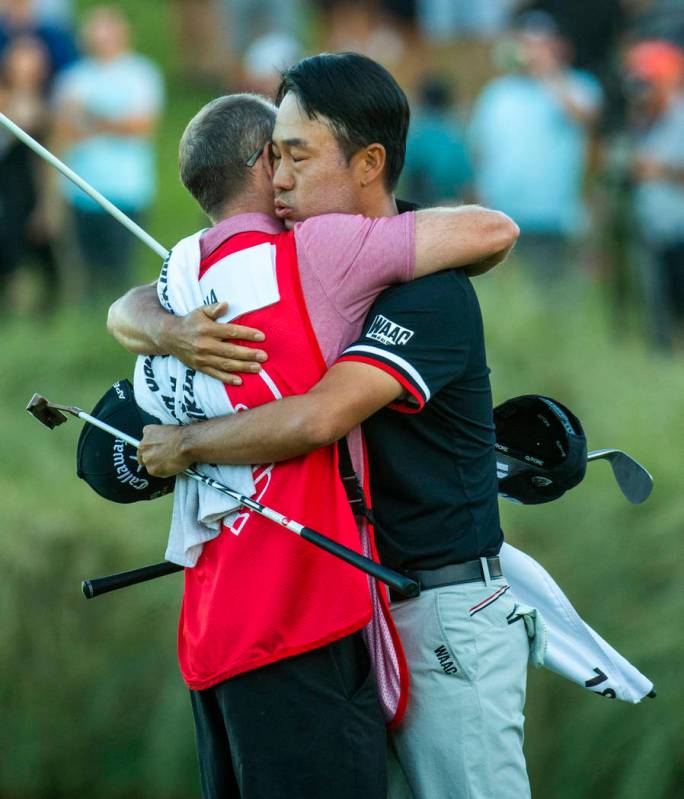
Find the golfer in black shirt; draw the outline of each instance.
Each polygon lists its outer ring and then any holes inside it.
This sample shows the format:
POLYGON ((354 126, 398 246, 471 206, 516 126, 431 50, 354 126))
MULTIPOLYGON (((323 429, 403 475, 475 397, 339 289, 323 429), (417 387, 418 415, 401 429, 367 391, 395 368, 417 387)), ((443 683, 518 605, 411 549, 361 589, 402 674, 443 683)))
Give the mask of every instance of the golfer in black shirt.
POLYGON ((407 655, 411 686, 406 718, 393 734, 392 743, 414 798, 420 799, 463 796, 494 799, 530 796, 522 747, 524 703, 529 644, 520 608, 505 581, 496 556, 504 540, 499 523, 492 403, 481 316, 477 298, 468 278, 455 270, 386 290, 377 300, 367 318, 362 336, 341 355, 340 362, 375 367, 393 378, 403 390, 400 399, 367 419, 363 425, 368 450, 377 546, 383 563, 418 576, 424 590, 418 599, 392 602, 391 610, 407 655))
POLYGON ((482 326, 477 298, 468 278, 455 270, 416 282, 406 290, 401 285, 386 290, 375 303, 366 320, 362 337, 342 354, 340 362, 354 361, 371 364, 390 375, 405 388, 405 398, 367 419, 363 426, 369 456, 374 517, 382 531, 377 540, 382 561, 398 570, 432 569, 497 554, 502 543, 497 501, 497 485, 489 369, 486 364, 482 326))

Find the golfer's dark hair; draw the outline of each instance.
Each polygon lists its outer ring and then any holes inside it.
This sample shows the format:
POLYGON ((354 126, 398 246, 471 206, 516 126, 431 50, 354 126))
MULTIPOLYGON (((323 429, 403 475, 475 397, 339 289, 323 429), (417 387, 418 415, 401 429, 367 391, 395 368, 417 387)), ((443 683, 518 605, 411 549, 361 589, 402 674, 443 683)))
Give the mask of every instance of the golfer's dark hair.
POLYGON ((224 207, 244 190, 250 177, 250 169, 245 163, 255 151, 271 138, 275 119, 276 109, 269 101, 258 95, 244 93, 219 97, 204 106, 190 122, 183 133, 179 146, 179 169, 182 182, 208 216, 213 219, 218 217, 224 207))
POLYGON ((390 191, 395 188, 404 165, 407 135, 410 116, 409 104, 405 94, 391 74, 378 63, 360 54, 348 52, 336 54, 325 53, 306 58, 281 73, 281 81, 276 96, 276 104, 280 105, 287 92, 293 92, 309 118, 322 118, 328 122, 342 152, 349 159, 361 148, 374 143, 382 144, 386 151, 385 184, 390 191))

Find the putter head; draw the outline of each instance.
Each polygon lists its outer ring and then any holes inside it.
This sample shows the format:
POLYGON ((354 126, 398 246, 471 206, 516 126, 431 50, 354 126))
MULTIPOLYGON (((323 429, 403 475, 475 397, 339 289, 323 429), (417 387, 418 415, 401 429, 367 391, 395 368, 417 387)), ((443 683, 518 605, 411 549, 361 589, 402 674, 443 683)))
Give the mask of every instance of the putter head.
POLYGON ((52 404, 44 397, 35 392, 25 409, 39 421, 51 430, 67 421, 67 417, 59 408, 64 406, 56 407, 52 404))

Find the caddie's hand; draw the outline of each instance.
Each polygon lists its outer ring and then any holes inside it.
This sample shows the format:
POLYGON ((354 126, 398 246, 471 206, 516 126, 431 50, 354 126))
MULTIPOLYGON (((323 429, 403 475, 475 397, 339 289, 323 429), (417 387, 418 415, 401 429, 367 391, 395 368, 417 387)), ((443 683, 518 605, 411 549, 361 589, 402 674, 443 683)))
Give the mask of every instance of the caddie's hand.
POLYGON ((255 329, 230 323, 222 323, 215 321, 227 312, 228 303, 215 303, 210 305, 201 306, 183 317, 172 317, 172 321, 165 335, 164 349, 190 367, 232 385, 240 385, 243 381, 236 373, 258 373, 261 369, 260 363, 266 361, 268 357, 266 352, 260 349, 236 344, 235 340, 249 342, 264 342, 265 336, 263 332, 255 329))
POLYGON ((169 477, 183 471, 191 465, 191 460, 182 452, 182 427, 178 425, 146 425, 143 430, 143 437, 137 451, 138 462, 144 466, 151 475, 158 477, 169 477))

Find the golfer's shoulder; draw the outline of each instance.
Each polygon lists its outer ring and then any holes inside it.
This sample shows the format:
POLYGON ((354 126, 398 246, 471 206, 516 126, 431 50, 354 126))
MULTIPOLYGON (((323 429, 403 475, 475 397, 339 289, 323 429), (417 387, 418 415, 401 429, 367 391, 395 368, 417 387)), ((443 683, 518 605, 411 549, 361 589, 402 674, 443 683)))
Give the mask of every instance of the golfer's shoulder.
POLYGON ((476 343, 479 334, 478 309, 473 303, 468 279, 462 270, 453 269, 446 272, 424 277, 405 284, 392 286, 381 293, 368 313, 364 327, 364 338, 359 343, 367 344, 366 337, 391 346, 397 345, 377 335, 378 329, 388 338, 388 331, 397 334, 405 331, 405 340, 399 340, 398 354, 415 364, 420 362, 424 369, 440 368, 440 364, 453 359, 455 351, 465 352, 476 343))
POLYGON ((366 318, 367 322, 380 316, 415 331, 420 340, 441 341, 446 344, 453 338, 470 339, 477 327, 479 308, 469 280, 462 269, 453 269, 406 283, 391 286, 380 294, 366 318))
POLYGON ((470 281, 463 269, 450 269, 400 284, 393 285, 381 293, 374 304, 374 308, 415 313, 438 315, 460 314, 460 316, 471 311, 477 300, 470 281))

